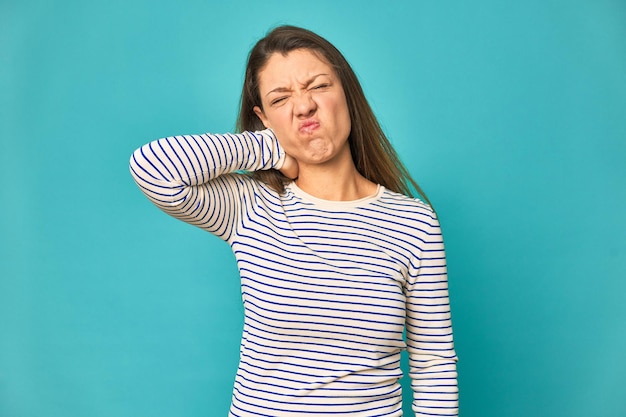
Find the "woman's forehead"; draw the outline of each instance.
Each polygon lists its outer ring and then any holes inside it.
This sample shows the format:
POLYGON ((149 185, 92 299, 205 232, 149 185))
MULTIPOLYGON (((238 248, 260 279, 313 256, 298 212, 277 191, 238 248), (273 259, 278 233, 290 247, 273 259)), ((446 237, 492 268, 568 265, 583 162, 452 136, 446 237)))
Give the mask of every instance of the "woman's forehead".
POLYGON ((258 77, 260 90, 265 90, 280 87, 280 84, 305 83, 314 77, 321 75, 326 75, 332 77, 336 76, 334 69, 325 59, 322 59, 319 53, 306 49, 297 49, 284 54, 276 52, 271 55, 264 66, 259 72, 258 77))

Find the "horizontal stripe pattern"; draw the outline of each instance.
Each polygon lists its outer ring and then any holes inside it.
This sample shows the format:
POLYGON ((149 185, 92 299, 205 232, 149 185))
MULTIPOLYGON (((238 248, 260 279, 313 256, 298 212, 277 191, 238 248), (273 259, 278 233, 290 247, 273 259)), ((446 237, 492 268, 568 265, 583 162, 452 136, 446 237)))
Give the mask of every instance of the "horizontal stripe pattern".
POLYGON ((237 134, 176 136, 148 143, 133 153, 130 164, 133 177, 146 196, 166 213, 217 235, 231 245, 239 267, 245 316, 239 366, 234 385, 230 416, 402 416, 400 351, 408 349, 411 383, 414 394, 413 408, 418 416, 457 416, 456 356, 453 345, 444 247, 439 224, 433 211, 421 201, 380 188, 375 196, 355 202, 327 202, 307 195, 292 182, 281 195, 242 172, 279 167, 285 154, 270 130, 237 134))

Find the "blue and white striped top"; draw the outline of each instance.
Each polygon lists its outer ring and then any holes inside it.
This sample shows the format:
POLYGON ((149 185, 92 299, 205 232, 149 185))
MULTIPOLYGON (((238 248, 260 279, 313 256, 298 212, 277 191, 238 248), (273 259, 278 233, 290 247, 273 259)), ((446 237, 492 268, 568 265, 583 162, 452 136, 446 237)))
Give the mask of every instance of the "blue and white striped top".
POLYGON ((130 163, 132 175, 144 194, 166 213, 215 234, 231 245, 239 267, 245 316, 238 371, 235 380, 230 416, 402 416, 400 352, 407 347, 414 398, 413 408, 417 416, 457 416, 456 356, 453 344, 444 249, 440 228, 433 210, 422 202, 380 187, 375 195, 356 201, 324 201, 307 194, 291 182, 282 195, 242 172, 281 167, 285 154, 271 130, 251 133, 216 135, 210 134, 169 137, 152 142, 133 152, 130 163))

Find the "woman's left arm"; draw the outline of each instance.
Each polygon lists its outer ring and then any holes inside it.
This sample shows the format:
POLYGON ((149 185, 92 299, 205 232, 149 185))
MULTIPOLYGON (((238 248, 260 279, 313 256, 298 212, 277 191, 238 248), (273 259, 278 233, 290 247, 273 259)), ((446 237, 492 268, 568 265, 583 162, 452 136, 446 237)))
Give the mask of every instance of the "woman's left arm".
POLYGON ((409 358, 410 375, 414 398, 413 407, 416 416, 458 416, 458 393, 456 363, 457 357, 454 349, 448 288, 446 260, 440 226, 435 214, 431 211, 420 227, 419 236, 421 249, 411 264, 409 278, 405 289, 406 295, 406 335, 409 358))

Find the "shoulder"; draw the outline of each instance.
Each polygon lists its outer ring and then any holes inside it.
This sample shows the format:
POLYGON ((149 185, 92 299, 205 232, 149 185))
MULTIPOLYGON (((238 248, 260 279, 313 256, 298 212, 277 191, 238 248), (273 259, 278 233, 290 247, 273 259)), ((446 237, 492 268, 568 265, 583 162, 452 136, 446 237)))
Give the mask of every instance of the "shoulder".
POLYGON ((368 206, 369 216, 376 218, 378 222, 384 224, 390 235, 395 235, 402 241, 412 246, 420 246, 427 242, 438 241, 442 239, 440 225, 436 213, 431 206, 427 204, 418 198, 414 198, 385 189, 380 198, 368 206))
POLYGON ((384 191, 376 202, 376 206, 385 211, 393 215, 401 217, 408 217, 412 219, 419 219, 424 220, 431 219, 436 220, 437 217, 435 212, 430 205, 418 198, 411 197, 386 189, 384 191))

